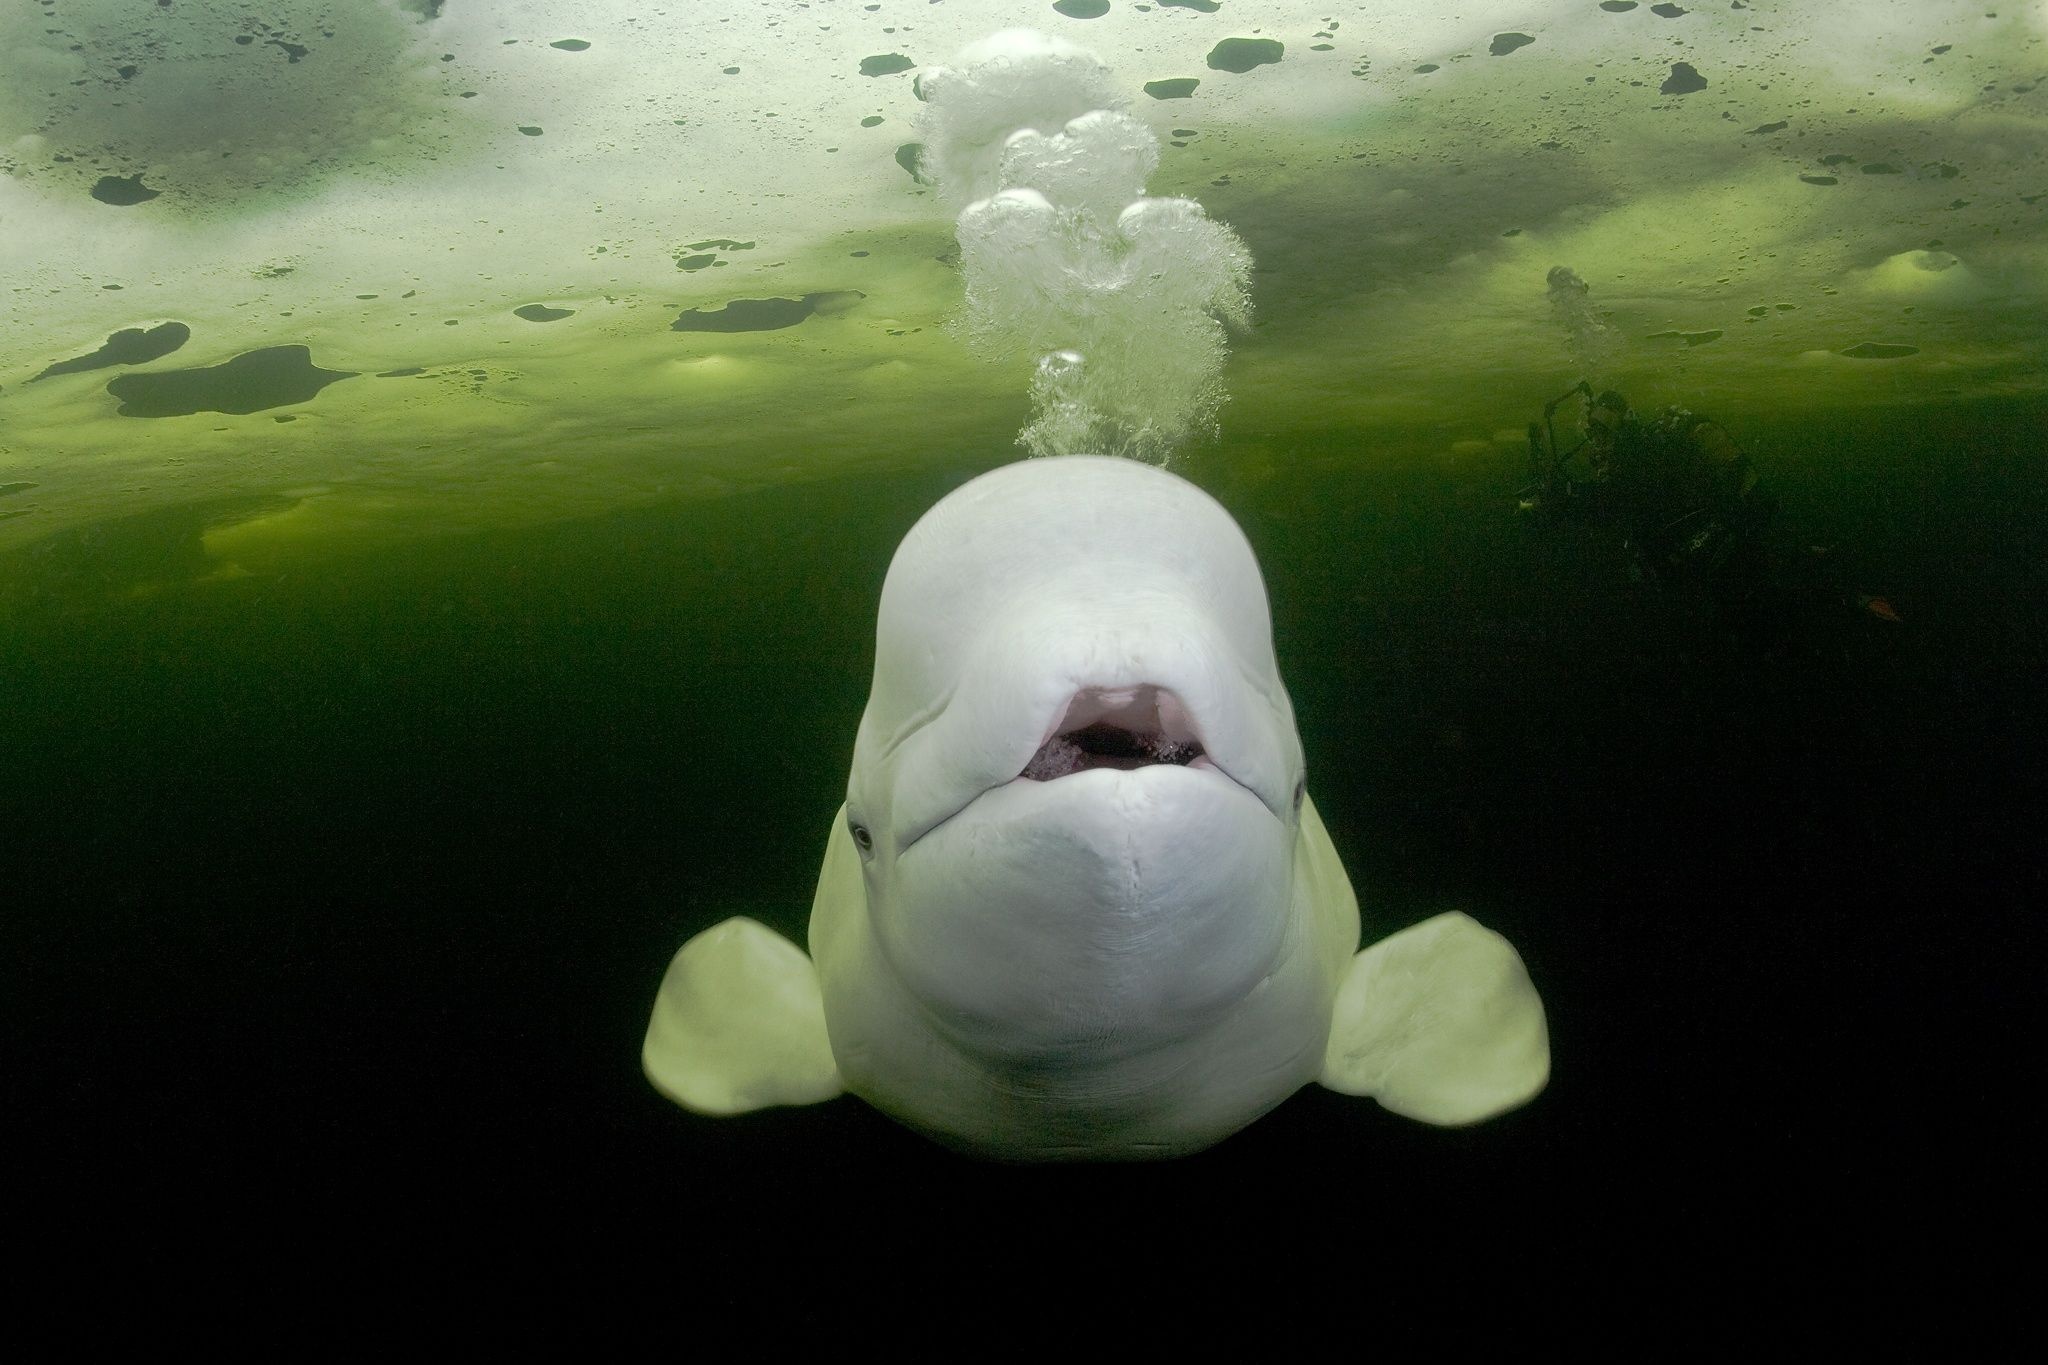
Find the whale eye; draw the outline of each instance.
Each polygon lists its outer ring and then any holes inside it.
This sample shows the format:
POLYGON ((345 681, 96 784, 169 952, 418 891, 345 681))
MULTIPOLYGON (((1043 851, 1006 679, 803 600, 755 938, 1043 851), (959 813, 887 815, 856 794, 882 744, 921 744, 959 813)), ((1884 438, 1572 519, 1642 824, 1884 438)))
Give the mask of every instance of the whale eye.
POLYGON ((1298 779, 1293 795, 1292 802, 1294 812, 1299 814, 1305 799, 1306 791, 1305 778, 1298 779))
POLYGON ((849 818, 849 827, 851 835, 863 856, 871 854, 873 850, 873 841, 871 833, 867 827, 859 822, 849 818))

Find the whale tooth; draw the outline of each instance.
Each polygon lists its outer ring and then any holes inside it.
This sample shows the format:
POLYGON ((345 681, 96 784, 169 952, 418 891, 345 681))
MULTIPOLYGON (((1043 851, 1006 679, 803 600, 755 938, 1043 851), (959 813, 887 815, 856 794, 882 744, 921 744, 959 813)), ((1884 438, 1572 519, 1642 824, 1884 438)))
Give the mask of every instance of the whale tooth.
POLYGON ((1032 780, 1045 781, 1104 766, 1125 771, 1152 765, 1192 765, 1205 757, 1205 751, 1185 706, 1171 690, 1147 683, 1135 686, 1082 688, 1071 700, 1051 733, 1020 774, 1032 780))

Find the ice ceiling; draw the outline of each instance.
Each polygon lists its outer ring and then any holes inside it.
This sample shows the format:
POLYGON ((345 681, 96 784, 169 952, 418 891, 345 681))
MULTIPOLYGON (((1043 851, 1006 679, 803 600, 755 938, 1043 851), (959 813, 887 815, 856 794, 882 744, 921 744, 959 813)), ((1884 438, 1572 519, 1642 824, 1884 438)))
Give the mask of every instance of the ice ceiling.
POLYGON ((980 363, 945 326, 961 303, 950 207, 916 179, 917 73, 995 29, 1027 23, 1098 52, 1164 150, 1151 192, 1196 198, 1251 249, 1254 326, 1232 341, 1223 429, 1247 459, 1278 458, 1307 429, 1360 431, 1359 459, 1416 451, 1491 459, 1579 365, 1544 286, 1552 265, 1575 268, 1614 344, 1598 363, 1646 397, 1758 412, 2042 390, 2048 199, 2048 6, 2037 0, 1706 0, 1685 6, 1606 0, 689 0, 583 3, 558 0, 15 0, 0 23, 0 552, 86 523, 174 506, 218 506, 208 551, 243 565, 320 545, 546 519, 1004 444, 1024 419, 1029 369, 980 363))

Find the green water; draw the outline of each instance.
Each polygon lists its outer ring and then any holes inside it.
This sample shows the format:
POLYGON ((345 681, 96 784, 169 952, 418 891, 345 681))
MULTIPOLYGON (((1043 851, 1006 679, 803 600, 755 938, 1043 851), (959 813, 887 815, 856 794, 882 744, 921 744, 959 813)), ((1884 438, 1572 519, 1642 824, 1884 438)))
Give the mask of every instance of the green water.
POLYGON ((1252 1208, 1269 1171, 1363 1161, 1398 1184, 1449 1180, 1468 1192, 1648 1179, 1713 1158, 1700 1190, 1757 1199, 1797 1186, 1846 1202, 1863 1163, 1934 1159, 1954 1140, 1936 1115, 1982 1103, 1982 1076, 1957 1051, 2020 1027, 2041 876, 2043 591, 2037 406, 1737 425, 1793 527, 1906 617, 1754 642, 1728 637, 1709 613, 1630 579, 1611 544, 1514 520, 1512 463, 1359 462, 1367 431, 1332 431, 1256 478, 1221 443, 1185 466, 1238 516, 1262 558, 1315 792, 1376 936, 1446 908, 1465 908, 1518 945, 1550 1009, 1557 1077, 1532 1108, 1483 1129, 1440 1134, 1310 1091, 1215 1151, 1127 1185, 969 1165, 848 1100, 720 1124, 668 1107, 637 1074, 639 1031, 666 957, 696 929, 745 912, 798 939, 865 694, 875 599, 893 544, 926 505, 1007 451, 932 466, 303 563, 279 574, 210 581, 190 539, 206 508, 11 554, 0 631, 10 1015, 29 1062, 9 1069, 10 1123, 30 1137, 45 1186, 188 1208, 532 1199, 653 1215, 668 1200, 726 1219, 763 1199, 839 1208, 881 1180, 1011 1211, 1070 1198, 1252 1208), (1906 1076, 1918 1100, 1843 1170, 1839 1116, 1906 1076))

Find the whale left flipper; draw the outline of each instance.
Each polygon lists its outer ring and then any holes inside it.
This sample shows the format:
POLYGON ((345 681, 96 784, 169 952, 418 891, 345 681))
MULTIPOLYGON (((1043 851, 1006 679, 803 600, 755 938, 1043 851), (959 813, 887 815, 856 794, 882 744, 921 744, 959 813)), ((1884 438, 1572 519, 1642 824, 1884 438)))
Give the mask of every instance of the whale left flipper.
POLYGON ((1320 1084, 1342 1093, 1372 1097, 1385 1108, 1409 1118, 1440 1125, 1471 1124, 1524 1104, 1543 1088, 1550 1070, 1547 1026, 1541 1001, 1518 955, 1505 939, 1459 912, 1448 912, 1407 928, 1357 954, 1338 991, 1320 1084))
POLYGON ((795 944, 756 921, 736 916, 694 936, 677 952, 664 975, 643 1044, 643 1070, 656 1088, 686 1109, 713 1116, 728 1116, 766 1107, 811 1104, 834 1098, 844 1090, 828 1041, 818 975, 810 959, 795 944))

